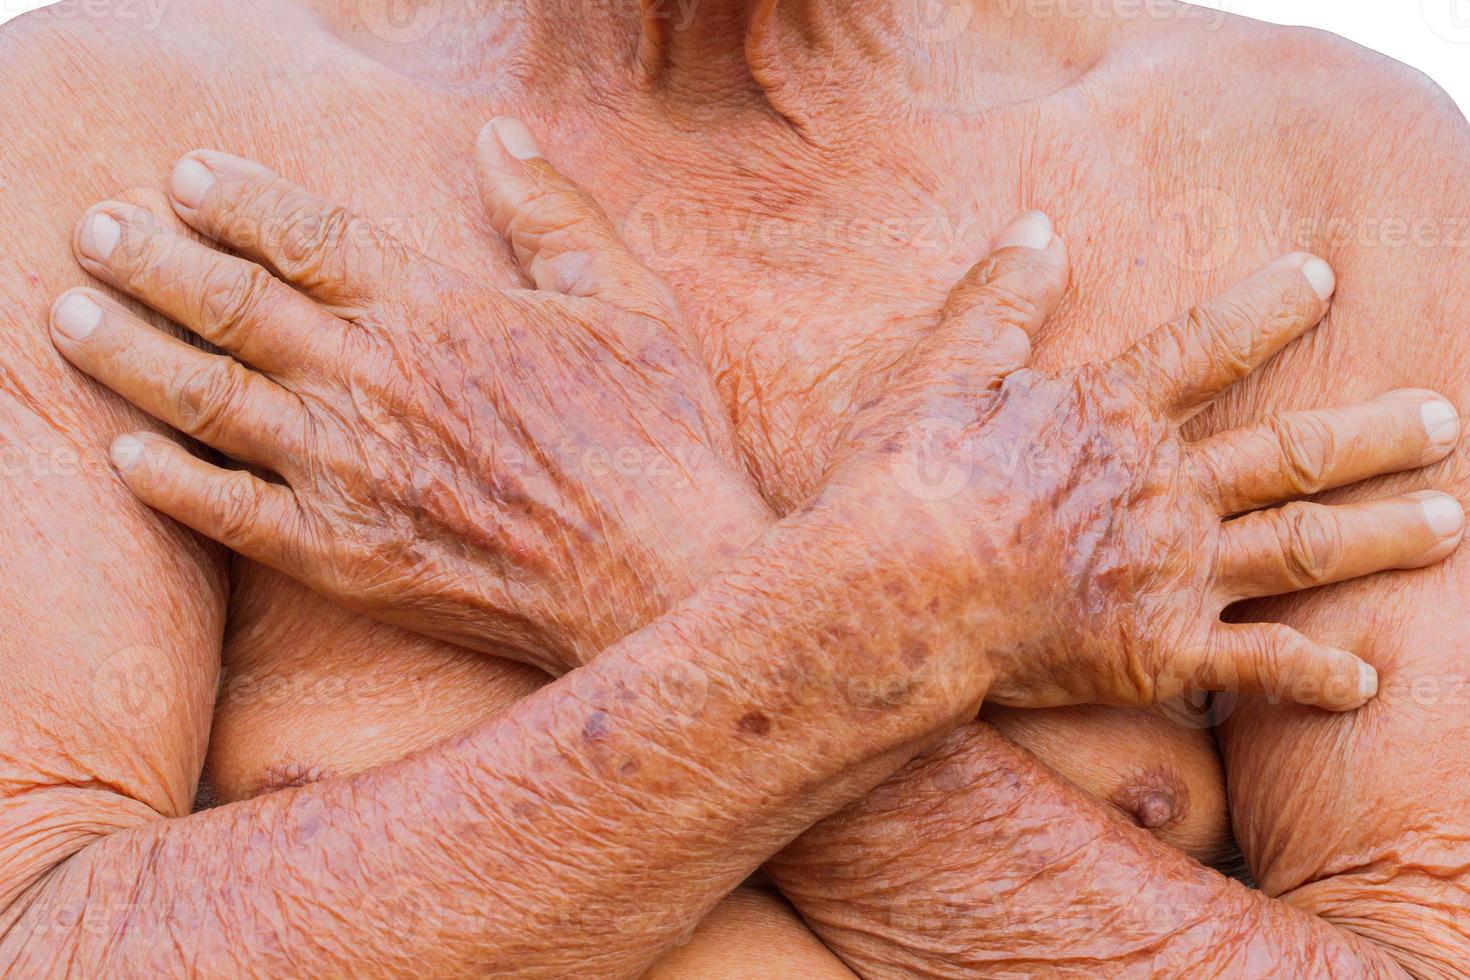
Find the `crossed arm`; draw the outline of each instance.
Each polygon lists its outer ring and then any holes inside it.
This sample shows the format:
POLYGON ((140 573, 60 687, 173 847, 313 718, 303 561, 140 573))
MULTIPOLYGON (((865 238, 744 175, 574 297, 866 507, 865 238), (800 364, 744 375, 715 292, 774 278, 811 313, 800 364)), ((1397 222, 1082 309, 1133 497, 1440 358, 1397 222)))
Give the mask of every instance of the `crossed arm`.
MULTIPOLYGON (((410 906, 458 892, 503 902, 505 917, 473 929, 470 917, 434 916, 443 972, 512 957, 528 973, 578 960, 619 972, 644 964, 746 873, 806 826, 867 789, 944 730, 971 714, 991 679, 987 670, 964 669, 947 642, 925 632, 911 605, 927 594, 916 568, 936 568, 931 554, 912 567, 851 551, 851 531, 874 513, 818 509, 822 519, 775 533, 688 604, 467 738, 382 770, 106 838, 59 867, 12 906, 7 940, 16 957, 79 956, 166 958, 177 952, 169 943, 124 950, 38 940, 49 912, 91 902, 144 866, 160 874, 143 897, 177 930, 185 907, 201 907, 188 885, 219 881, 233 901, 205 901, 207 923, 242 949, 259 943, 290 961, 324 942, 286 917, 294 904, 354 908, 377 880, 406 881, 385 891, 410 906), (605 941, 609 922, 566 921, 567 908, 595 914, 623 905, 658 911, 601 955, 577 943, 605 941), (686 679, 691 668, 706 681, 697 710, 665 701, 665 685, 642 686, 670 671, 686 679), (837 678, 850 695, 804 700, 792 679, 837 678), (583 868, 546 871, 548 834, 560 853, 586 854, 583 868), (573 810, 592 832, 570 852, 560 808, 573 810), (513 853, 464 854, 466 834, 478 841, 518 841, 513 853), (233 880, 228 872, 203 853, 234 856, 250 873, 233 880), (421 827, 392 822, 402 808, 426 816, 421 827), (648 815, 657 813, 667 832, 649 833, 648 815), (809 569, 812 554, 826 559, 820 578, 809 569), (948 668, 914 672, 932 657, 948 668)), ((239 505, 264 489, 237 476, 223 482, 167 447, 118 461, 131 487, 245 548, 262 508, 239 505), (210 479, 229 493, 185 499, 210 479)), ((1436 528, 1420 497, 1327 513, 1355 543, 1350 563, 1321 573, 1325 579, 1436 560, 1459 536, 1436 528), (1393 535, 1361 533, 1374 523, 1393 535)), ((1357 660, 1278 629, 1260 636, 1289 656, 1267 677, 1262 659, 1216 653, 1185 672, 1254 670, 1248 684, 1290 682, 1310 673, 1346 705, 1364 697, 1357 660)), ((1415 464, 1437 449, 1421 422, 1421 398, 1380 404, 1334 423, 1383 433, 1377 453, 1325 460, 1336 482, 1415 464)), ((1247 342, 1229 362, 1259 361, 1321 315, 1321 301, 1298 262, 1277 267, 1220 309, 1287 303, 1302 314, 1274 322, 1275 340, 1257 342, 1246 323, 1215 337, 1247 342)), ((1075 698, 1074 682, 1113 698, 1157 697, 1182 679, 1152 660, 1144 679, 1105 666, 1040 688, 1026 676, 1036 665, 995 660, 1007 697, 1075 698)), ((1016 324, 958 316, 945 337, 971 352, 938 377, 996 370, 1026 335, 1016 324)), ((126 323, 107 313, 94 342, 58 321, 64 351, 95 371, 86 343, 106 344, 114 370, 131 371, 152 340, 115 332, 126 323)), ((341 930, 329 951, 337 961, 423 964, 412 935, 396 947, 376 922, 372 939, 341 930)), ((1232 589, 1276 589, 1269 556, 1248 529, 1237 542, 1232 589)), ((1143 351, 1189 374, 1219 365, 1190 335, 1167 331, 1143 351)), ((1134 357, 1112 370, 1142 371, 1186 409, 1230 377, 1198 385, 1163 384, 1154 360, 1134 357)), ((1052 246, 1028 256, 1021 270, 1042 284, 1036 310, 1042 314, 1061 291, 1052 246)), ((209 394, 239 393, 242 386, 198 390, 184 402, 201 433, 228 439, 209 394)), ((1265 501, 1278 495, 1269 465, 1212 489, 1265 501)), ((240 301, 191 313, 242 327, 258 286, 240 301)), ((984 588, 965 588, 1035 627, 1029 602, 1002 603, 984 588)), ((1014 296, 1001 262, 970 284, 982 297, 998 276, 1014 296)), ((149 399, 145 375, 129 395, 163 415, 179 406, 149 399)), ((939 581, 953 580, 975 561, 945 554, 939 581)), ((198 958, 232 954, 198 946, 193 932, 170 936, 198 958)), ((892 435, 879 423, 870 432, 886 470, 892 435)), ((1202 653, 1223 642, 1191 633, 1164 639, 1200 643, 1202 653)), ((550 278, 588 269, 584 263, 547 264, 550 278)), ((1022 432, 1032 414, 1019 408, 1007 417, 1022 432)), ((1030 397, 1055 410, 1043 384, 1030 397)), ((912 502, 898 500, 894 511, 912 520, 912 502)), ((910 388, 933 406, 928 384, 910 388)), ((938 619, 973 624, 973 614, 938 619)))

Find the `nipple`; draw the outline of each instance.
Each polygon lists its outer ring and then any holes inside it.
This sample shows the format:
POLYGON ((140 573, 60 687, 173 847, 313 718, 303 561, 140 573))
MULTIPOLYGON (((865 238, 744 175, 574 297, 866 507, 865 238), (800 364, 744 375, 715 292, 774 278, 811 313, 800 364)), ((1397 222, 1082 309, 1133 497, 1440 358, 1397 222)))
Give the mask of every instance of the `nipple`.
POLYGON ((1111 796, 1110 801, 1132 819, 1137 826, 1150 830, 1158 830, 1182 820, 1188 809, 1188 788, 1175 772, 1169 767, 1151 767, 1137 770, 1123 781, 1111 796))

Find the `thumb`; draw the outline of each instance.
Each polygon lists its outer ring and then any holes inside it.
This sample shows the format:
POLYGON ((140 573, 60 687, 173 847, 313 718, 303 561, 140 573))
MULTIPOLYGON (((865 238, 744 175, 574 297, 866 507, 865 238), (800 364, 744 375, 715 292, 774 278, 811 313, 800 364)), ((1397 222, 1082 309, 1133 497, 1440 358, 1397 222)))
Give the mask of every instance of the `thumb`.
POLYGON ((488 217, 495 228, 507 238, 524 270, 539 289, 609 301, 628 297, 629 287, 652 287, 657 279, 626 247, 604 212, 589 195, 545 160, 527 127, 517 119, 498 116, 483 128, 476 144, 480 190, 488 217))
POLYGON ((938 330, 923 342, 925 349, 953 364, 955 358, 993 383, 1030 362, 1032 340, 1055 312, 1068 287, 1069 269, 1066 249, 1045 214, 1031 210, 1014 219, 998 237, 993 252, 969 271, 951 291, 943 309, 938 330))

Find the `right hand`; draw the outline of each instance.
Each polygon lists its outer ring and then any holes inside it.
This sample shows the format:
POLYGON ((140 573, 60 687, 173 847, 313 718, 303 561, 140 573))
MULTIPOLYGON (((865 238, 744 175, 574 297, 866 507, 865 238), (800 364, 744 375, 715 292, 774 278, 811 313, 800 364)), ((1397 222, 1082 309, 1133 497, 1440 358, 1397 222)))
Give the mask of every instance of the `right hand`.
POLYGON ((1221 610, 1239 600, 1285 593, 1393 569, 1414 568, 1441 561, 1459 544, 1464 514, 1456 499, 1432 491, 1334 507, 1286 500, 1444 459, 1459 438, 1456 411, 1431 391, 1398 391, 1358 405, 1284 415, 1190 444, 1179 436, 1184 421, 1323 319, 1335 280, 1326 262, 1301 254, 1286 257, 1149 336, 1115 359, 1052 375, 1028 369, 1030 338, 1046 321, 1067 288, 1066 252, 1043 215, 1021 218, 1006 235, 1034 247, 1003 247, 954 289, 939 329, 913 349, 883 396, 864 408, 816 506, 824 523, 883 529, 876 554, 905 572, 907 610, 965 626, 967 643, 983 650, 988 699, 1026 708, 1075 703, 1151 704, 1193 688, 1263 692, 1339 710, 1355 708, 1376 694, 1376 672, 1355 655, 1314 641, 1281 624, 1224 624, 1221 610))
POLYGON ((114 202, 92 208, 75 235, 77 258, 86 270, 227 351, 212 355, 160 332, 99 290, 71 290, 53 312, 53 340, 68 361, 162 421, 236 459, 279 475, 279 481, 210 465, 170 439, 139 432, 114 442, 112 460, 140 500, 254 560, 283 571, 349 608, 458 645, 510 655, 560 674, 652 619, 699 584, 717 562, 760 536, 771 518, 737 458, 729 421, 670 288, 631 255, 597 204, 543 159, 522 124, 501 118, 480 139, 481 186, 490 221, 512 246, 533 288, 498 288, 435 262, 377 227, 248 160, 206 150, 190 154, 175 169, 170 202, 184 222, 243 257, 209 248, 165 226, 147 211, 114 202))

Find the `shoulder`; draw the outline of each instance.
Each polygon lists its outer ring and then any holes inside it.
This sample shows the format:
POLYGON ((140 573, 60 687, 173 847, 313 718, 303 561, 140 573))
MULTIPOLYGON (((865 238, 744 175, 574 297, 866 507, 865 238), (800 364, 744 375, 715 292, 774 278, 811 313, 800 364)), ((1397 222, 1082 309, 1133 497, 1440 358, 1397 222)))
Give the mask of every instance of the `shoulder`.
MULTIPOLYGON (((1128 91, 1124 105, 1144 122, 1139 128, 1143 149, 1166 177, 1166 191, 1193 181, 1220 190, 1243 209, 1240 221, 1266 221, 1273 239, 1291 238, 1291 223, 1298 216, 1376 224, 1381 218, 1393 234, 1402 221, 1422 217, 1425 210, 1470 214, 1470 126, 1463 112, 1439 85, 1413 68, 1325 31, 1272 25, 1219 14, 1214 20, 1184 20, 1140 32, 1112 62, 1107 91, 1128 91)), ((1351 229, 1343 234, 1378 234, 1372 227, 1351 229)))
POLYGON ((25 93, 25 98, 7 100, 0 108, 0 116, 16 138, 64 136, 79 120, 88 123, 134 112, 137 100, 147 95, 148 76, 167 75, 171 64, 178 63, 177 44, 167 22, 154 22, 146 12, 153 5, 137 0, 138 19, 120 16, 124 6, 112 4, 119 17, 84 16, 87 4, 61 3, 17 17, 0 27, 0 89, 25 93))
MULTIPOLYGON (((73 68, 84 69, 93 57, 111 51, 120 55, 131 49, 167 38, 167 22, 162 9, 140 0, 133 4, 91 5, 63 1, 19 15, 0 26, 0 72, 10 75, 36 70, 73 68)), ((86 81, 84 71, 75 80, 86 81)))
POLYGON ((1419 70, 1326 31, 1273 25, 1231 16, 1220 28, 1212 42, 1219 47, 1211 61, 1224 67, 1241 97, 1241 110, 1281 122, 1282 143, 1296 151, 1304 139, 1317 142, 1309 158, 1324 159, 1335 156, 1336 171, 1358 188, 1364 188, 1363 177, 1370 177, 1387 191, 1400 182, 1414 183, 1431 176, 1451 157, 1463 164, 1470 151, 1470 126, 1463 112, 1443 88, 1419 70))

